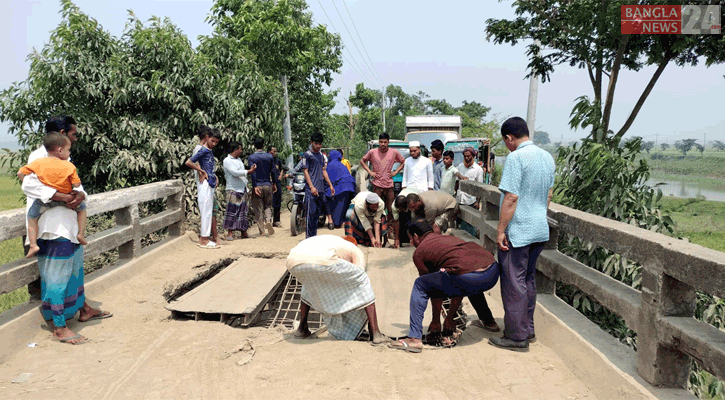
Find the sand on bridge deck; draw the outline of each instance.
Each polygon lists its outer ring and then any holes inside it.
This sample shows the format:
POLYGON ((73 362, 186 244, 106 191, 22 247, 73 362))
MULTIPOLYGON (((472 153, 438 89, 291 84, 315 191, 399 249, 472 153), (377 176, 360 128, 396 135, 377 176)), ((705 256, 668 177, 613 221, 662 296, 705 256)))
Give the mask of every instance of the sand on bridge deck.
MULTIPOLYGON (((193 241, 194 235, 190 233, 105 276, 87 284, 87 294, 92 304, 114 312, 114 318, 82 324, 74 320, 68 324, 71 328, 93 340, 86 345, 73 346, 52 342, 50 332, 42 328, 23 342, 38 343, 37 347, 23 347, 0 363, 0 398, 47 399, 182 399, 187 398, 220 399, 325 399, 329 398, 392 399, 594 399, 596 391, 581 381, 552 350, 540 343, 532 344, 530 353, 518 353, 496 349, 485 342, 492 334, 475 327, 466 329, 458 346, 451 349, 427 350, 420 354, 409 354, 357 341, 349 342, 337 341, 326 333, 315 339, 293 340, 285 328, 234 328, 218 322, 171 319, 162 292, 204 271, 205 266, 226 258, 249 257, 262 255, 279 257, 301 241, 304 236, 290 237, 288 229, 278 229, 274 237, 238 240, 226 244, 219 250, 200 249, 193 241), (12 379, 25 372, 34 374, 24 384, 10 384, 12 379), (245 344, 252 345, 253 349, 238 350, 245 344)), ((368 272, 376 292, 378 314, 383 333, 395 336, 407 333, 409 293, 416 275, 411 260, 412 248, 400 249, 365 249, 369 259, 368 272)), ((496 286, 489 294, 489 302, 498 321, 502 326, 500 296, 496 286)), ((465 311, 475 319, 475 313, 465 299, 465 311)), ((332 232, 322 228, 319 233, 342 235, 341 228, 332 232)), ((633 398, 634 393, 618 393, 619 398, 633 398)))

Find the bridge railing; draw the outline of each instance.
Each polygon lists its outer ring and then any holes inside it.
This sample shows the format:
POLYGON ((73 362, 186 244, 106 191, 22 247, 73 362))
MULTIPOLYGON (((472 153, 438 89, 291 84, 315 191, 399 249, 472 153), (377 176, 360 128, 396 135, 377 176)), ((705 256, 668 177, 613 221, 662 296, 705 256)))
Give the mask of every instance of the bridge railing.
MULTIPOLYGON (((555 294, 557 282, 573 286, 597 300, 602 305, 623 318, 629 328, 637 332, 638 344, 636 364, 638 372, 644 379, 655 386, 686 387, 689 374, 690 358, 695 359, 705 370, 725 381, 725 333, 709 324, 695 319, 696 290, 720 297, 725 297, 725 254, 661 234, 552 203, 548 212, 550 238, 537 263, 537 293, 555 294), (637 290, 559 252, 556 244, 560 233, 574 236, 639 263, 642 267, 642 289, 637 290)), ((479 210, 469 206, 461 206, 460 217, 478 229, 482 245, 496 254, 496 233, 501 193, 496 187, 469 181, 460 181, 460 189, 481 200, 479 210)))
MULTIPOLYGON (((133 259, 140 254, 142 237, 168 227, 169 236, 181 236, 184 217, 184 188, 181 180, 169 180, 92 195, 86 199, 87 215, 91 216, 112 211, 115 217, 114 227, 96 233, 87 238, 88 244, 84 249, 84 257, 87 259, 115 249, 119 249, 119 259, 124 260, 133 259), (166 198, 166 210, 140 219, 139 212, 139 204, 166 198)), ((7 293, 27 285, 31 285, 39 279, 39 273, 36 257, 27 259, 25 258, 0 265, 0 294, 7 293)), ((25 221, 26 217, 25 208, 0 212, 0 242, 21 237, 26 233, 25 221)))

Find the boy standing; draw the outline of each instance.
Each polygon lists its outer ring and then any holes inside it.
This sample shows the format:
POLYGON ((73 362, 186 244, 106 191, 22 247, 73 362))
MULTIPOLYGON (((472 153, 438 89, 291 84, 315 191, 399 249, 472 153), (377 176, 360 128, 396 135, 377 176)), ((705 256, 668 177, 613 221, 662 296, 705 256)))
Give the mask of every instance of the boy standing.
POLYGON ((302 167, 306 179, 305 198, 307 211, 306 232, 306 238, 315 237, 317 233, 319 215, 325 208, 324 204, 326 200, 324 181, 330 188, 331 196, 335 196, 335 190, 326 171, 326 162, 324 157, 320 151, 324 138, 322 134, 318 132, 311 135, 311 143, 308 150, 303 154, 302 167))
POLYGON ((456 179, 467 180, 468 178, 460 174, 459 170, 453 165, 454 153, 449 150, 443 153, 443 163, 444 167, 442 171, 440 187, 440 190, 452 196, 455 196, 456 188, 456 179))
POLYGON ((186 161, 185 165, 198 172, 197 189, 198 187, 198 199, 201 223, 200 230, 200 247, 214 249, 219 247, 215 241, 211 240, 212 228, 212 217, 214 202, 214 191, 217 184, 218 180, 214 172, 215 162, 212 150, 218 143, 221 137, 220 133, 215 129, 208 129, 206 141, 190 159, 186 161))
MULTIPOLYGON (((74 165, 69 161, 71 142, 68 137, 57 132, 52 132, 45 136, 44 146, 48 153, 48 157, 38 159, 19 169, 17 176, 22 181, 27 175, 35 174, 44 185, 51 187, 61 193, 70 194, 74 188, 80 187, 81 182, 74 165)), ((65 202, 53 201, 44 204, 40 199, 35 199, 27 212, 28 224, 28 236, 30 247, 26 257, 29 258, 36 254, 40 249, 37 243, 38 235, 38 221, 41 214, 49 208, 59 206, 66 206, 65 202)), ((84 201, 77 207, 78 233, 76 238, 81 245, 87 245, 84 235, 86 224, 86 206, 84 201)))

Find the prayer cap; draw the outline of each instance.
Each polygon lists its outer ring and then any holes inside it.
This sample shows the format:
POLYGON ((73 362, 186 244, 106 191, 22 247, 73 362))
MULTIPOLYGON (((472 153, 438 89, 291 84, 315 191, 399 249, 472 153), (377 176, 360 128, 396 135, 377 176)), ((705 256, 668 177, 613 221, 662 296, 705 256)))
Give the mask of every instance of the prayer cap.
POLYGON ((372 204, 376 204, 379 203, 380 199, 380 197, 376 194, 372 192, 371 192, 367 195, 366 199, 366 203, 372 204))
POLYGON ((413 141, 409 142, 409 147, 420 147, 420 142, 418 141, 413 141))

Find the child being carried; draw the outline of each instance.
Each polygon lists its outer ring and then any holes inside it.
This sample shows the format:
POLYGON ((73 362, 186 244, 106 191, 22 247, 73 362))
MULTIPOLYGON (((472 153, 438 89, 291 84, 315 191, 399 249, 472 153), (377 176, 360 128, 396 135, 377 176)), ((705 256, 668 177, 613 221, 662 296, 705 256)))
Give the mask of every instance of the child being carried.
MULTIPOLYGON (((41 183, 55 189, 61 193, 69 194, 81 185, 81 182, 74 165, 69 161, 71 142, 67 136, 57 132, 50 132, 45 136, 44 146, 48 153, 48 157, 38 159, 18 170, 18 178, 22 181, 26 175, 36 174, 41 183)), ((37 243, 39 226, 38 222, 41 214, 50 208, 58 206, 66 206, 65 202, 53 201, 44 204, 40 199, 35 199, 28 212, 28 236, 30 247, 26 257, 33 257, 40 249, 37 243)), ((76 238, 81 245, 87 245, 84 235, 86 224, 86 205, 84 200, 76 209, 78 221, 78 234, 76 238)))

